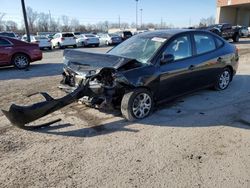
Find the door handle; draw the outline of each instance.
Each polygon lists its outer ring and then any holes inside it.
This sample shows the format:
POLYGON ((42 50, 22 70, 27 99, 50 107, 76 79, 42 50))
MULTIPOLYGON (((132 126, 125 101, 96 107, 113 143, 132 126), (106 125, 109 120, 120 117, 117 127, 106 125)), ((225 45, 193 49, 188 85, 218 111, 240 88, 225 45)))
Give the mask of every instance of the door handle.
POLYGON ((219 57, 217 60, 217 62, 222 62, 223 58, 219 57))
POLYGON ((195 66, 194 65, 190 65, 189 68, 189 70, 194 70, 195 68, 195 66))

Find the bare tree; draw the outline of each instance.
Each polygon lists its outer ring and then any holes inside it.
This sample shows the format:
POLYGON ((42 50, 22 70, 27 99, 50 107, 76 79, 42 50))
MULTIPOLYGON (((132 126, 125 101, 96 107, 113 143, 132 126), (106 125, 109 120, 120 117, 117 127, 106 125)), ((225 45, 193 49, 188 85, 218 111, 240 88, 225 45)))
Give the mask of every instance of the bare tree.
POLYGON ((5 15, 5 13, 1 13, 0 11, 0 30, 4 30, 5 26, 4 25, 3 18, 5 15))
POLYGON ((72 18, 70 25, 73 31, 77 31, 77 29, 79 26, 80 25, 79 20, 74 18, 73 20, 72 18))
POLYGON ((37 26, 38 30, 41 32, 48 32, 49 30, 49 21, 48 21, 50 17, 50 15, 48 14, 43 13, 39 13, 38 17, 37 26))
POLYGON ((199 26, 202 27, 204 27, 215 24, 215 17, 213 16, 211 16, 207 18, 202 18, 200 21, 200 22, 199 26))
POLYGON ((6 30, 9 31, 17 32, 18 30, 18 26, 16 22, 9 20, 5 22, 6 30))
POLYGON ((27 17, 29 25, 30 30, 33 34, 34 33, 38 30, 36 30, 36 26, 35 22, 37 21, 38 17, 38 13, 31 8, 32 7, 27 7, 27 17))
POLYGON ((129 24, 125 22, 122 22, 120 25, 120 26, 122 29, 126 29, 129 28, 129 24))
POLYGON ((53 32, 58 32, 61 26, 60 25, 60 20, 59 18, 56 22, 55 19, 52 18, 50 22, 50 25, 49 30, 53 32))
POLYGON ((76 31, 83 32, 87 32, 87 30, 85 26, 84 25, 80 25, 76 28, 75 29, 76 31))
POLYGON ((61 29, 63 32, 68 31, 72 30, 71 29, 70 25, 69 24, 69 17, 65 15, 64 14, 61 18, 62 24, 61 29))
POLYGON ((153 23, 149 23, 145 26, 150 29, 156 28, 156 25, 153 23))

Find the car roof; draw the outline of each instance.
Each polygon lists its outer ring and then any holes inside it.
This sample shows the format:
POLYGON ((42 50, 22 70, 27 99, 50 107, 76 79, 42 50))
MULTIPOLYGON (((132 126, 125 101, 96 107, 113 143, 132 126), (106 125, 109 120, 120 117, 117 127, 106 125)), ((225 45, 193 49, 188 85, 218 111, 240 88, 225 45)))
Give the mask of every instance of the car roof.
POLYGON ((164 30, 160 30, 147 32, 140 33, 139 35, 143 37, 151 38, 155 37, 168 38, 172 37, 174 35, 190 31, 195 31, 192 29, 168 29, 164 30))
POLYGON ((175 35, 183 33, 199 32, 208 33, 212 33, 209 31, 204 30, 197 28, 199 29, 171 29, 161 30, 145 32, 138 34, 140 37, 151 38, 156 37, 168 39, 175 35))

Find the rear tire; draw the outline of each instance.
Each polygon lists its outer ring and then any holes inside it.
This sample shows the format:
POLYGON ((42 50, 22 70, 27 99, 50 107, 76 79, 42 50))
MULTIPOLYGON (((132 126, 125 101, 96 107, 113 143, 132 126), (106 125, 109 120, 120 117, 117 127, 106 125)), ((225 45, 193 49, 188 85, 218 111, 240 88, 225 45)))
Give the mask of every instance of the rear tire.
POLYGON ((239 38, 240 38, 239 34, 235 34, 232 39, 233 39, 233 42, 239 42, 239 38))
POLYGON ((217 77, 214 87, 215 90, 219 91, 227 89, 227 88, 229 85, 232 79, 232 72, 229 68, 225 68, 217 77))
POLYGON ((30 60, 28 56, 24 54, 17 54, 13 56, 12 60, 12 64, 18 69, 24 69, 28 67, 29 67, 30 63, 30 60))
POLYGON ((153 107, 153 100, 152 95, 148 90, 143 88, 138 88, 140 89, 136 89, 130 92, 125 94, 122 99, 121 106, 121 111, 123 116, 129 121, 134 121, 138 119, 143 119, 150 115, 152 111, 153 107))
POLYGON ((64 49, 66 47, 62 46, 59 42, 58 45, 59 49, 64 49))

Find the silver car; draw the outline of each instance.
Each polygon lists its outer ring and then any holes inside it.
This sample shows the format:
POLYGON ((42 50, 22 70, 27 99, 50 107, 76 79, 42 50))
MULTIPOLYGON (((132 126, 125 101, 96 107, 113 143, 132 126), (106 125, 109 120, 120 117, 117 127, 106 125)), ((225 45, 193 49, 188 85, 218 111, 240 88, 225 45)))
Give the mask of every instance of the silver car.
POLYGON ((99 37, 93 34, 82 34, 78 36, 77 37, 76 42, 78 47, 85 46, 83 47, 88 46, 93 46, 97 47, 101 44, 100 43, 99 37))
POLYGON ((114 45, 118 44, 122 42, 122 39, 119 35, 115 34, 111 34, 105 33, 107 34, 101 34, 97 35, 100 37, 100 42, 101 44, 109 46, 110 45, 114 45))

